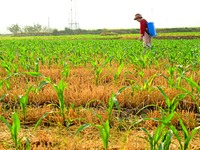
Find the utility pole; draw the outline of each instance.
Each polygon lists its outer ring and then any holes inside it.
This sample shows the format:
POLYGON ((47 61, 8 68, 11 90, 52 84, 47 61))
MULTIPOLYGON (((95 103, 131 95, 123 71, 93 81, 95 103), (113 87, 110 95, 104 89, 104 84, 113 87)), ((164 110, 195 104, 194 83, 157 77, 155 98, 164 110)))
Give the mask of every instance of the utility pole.
POLYGON ((50 32, 50 18, 48 16, 48 32, 50 32))
POLYGON ((69 29, 70 29, 74 30, 79 29, 79 24, 76 19, 76 4, 75 0, 70 0, 70 5, 68 6, 70 6, 69 10, 70 8, 69 17, 69 29))

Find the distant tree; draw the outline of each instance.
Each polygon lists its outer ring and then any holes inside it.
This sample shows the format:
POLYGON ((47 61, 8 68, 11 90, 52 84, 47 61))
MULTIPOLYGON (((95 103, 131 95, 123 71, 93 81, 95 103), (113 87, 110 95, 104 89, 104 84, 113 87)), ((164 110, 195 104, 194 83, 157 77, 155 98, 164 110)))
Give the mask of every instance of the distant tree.
POLYGON ((65 31, 66 34, 74 34, 73 30, 69 28, 66 27, 64 31, 65 31))
POLYGON ((45 26, 42 28, 42 32, 53 32, 53 29, 49 28, 45 26))
POLYGON ((11 26, 7 28, 10 32, 14 34, 18 34, 18 33, 22 32, 21 27, 17 24, 12 24, 11 26))
POLYGON ((27 25, 23 27, 24 34, 25 33, 34 33, 34 28, 31 26, 27 25))
POLYGON ((33 27, 34 33, 38 33, 42 31, 42 25, 38 24, 34 24, 33 27))
POLYGON ((29 25, 23 27, 23 31, 26 33, 39 33, 43 31, 43 29, 42 25, 38 24, 34 24, 33 26, 29 26, 29 25))
POLYGON ((59 35, 59 31, 56 29, 54 29, 52 33, 54 35, 59 35))

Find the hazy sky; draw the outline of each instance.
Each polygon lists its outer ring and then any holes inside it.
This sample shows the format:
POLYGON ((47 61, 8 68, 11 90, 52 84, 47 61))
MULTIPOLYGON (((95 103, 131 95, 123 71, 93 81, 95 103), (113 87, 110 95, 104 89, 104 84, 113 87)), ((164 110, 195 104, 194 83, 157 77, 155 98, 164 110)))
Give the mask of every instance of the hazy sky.
MULTIPOLYGON (((135 13, 141 13, 147 21, 153 21, 157 28, 172 27, 200 27, 200 17, 199 0, 75 0, 76 8, 72 8, 76 11, 76 21, 78 22, 81 29, 88 29, 111 28, 139 28, 139 23, 133 20, 135 13)), ((52 28, 56 28, 62 31, 65 27, 69 27, 68 23, 70 16, 70 2, 74 0, 1 0, 0 17, 0 33, 4 33, 8 32, 6 28, 13 24, 17 24, 21 26, 37 24, 37 23, 48 27, 48 25, 52 28)))

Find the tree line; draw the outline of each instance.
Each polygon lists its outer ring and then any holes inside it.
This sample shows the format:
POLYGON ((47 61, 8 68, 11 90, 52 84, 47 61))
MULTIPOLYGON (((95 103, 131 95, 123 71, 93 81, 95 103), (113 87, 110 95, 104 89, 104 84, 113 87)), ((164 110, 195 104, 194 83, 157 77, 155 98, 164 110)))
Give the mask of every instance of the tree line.
MULTIPOLYGON (((13 24, 7 28, 13 35, 18 36, 43 35, 64 35, 83 34, 95 34, 108 35, 127 34, 137 34, 139 33, 139 29, 99 29, 90 30, 82 29, 72 29, 74 30, 67 28, 67 27, 62 30, 54 29, 43 26, 39 24, 29 25, 22 27, 17 24, 13 24)), ((160 28, 156 29, 158 33, 184 32, 200 32, 200 27, 184 27, 182 28, 160 28)))
POLYGON ((46 32, 50 32, 50 29, 49 28, 44 26, 43 28, 43 26, 39 24, 35 24, 31 26, 32 25, 27 25, 23 27, 22 27, 17 24, 13 24, 10 26, 6 28, 11 32, 11 33, 15 35, 25 33, 37 33, 46 32))

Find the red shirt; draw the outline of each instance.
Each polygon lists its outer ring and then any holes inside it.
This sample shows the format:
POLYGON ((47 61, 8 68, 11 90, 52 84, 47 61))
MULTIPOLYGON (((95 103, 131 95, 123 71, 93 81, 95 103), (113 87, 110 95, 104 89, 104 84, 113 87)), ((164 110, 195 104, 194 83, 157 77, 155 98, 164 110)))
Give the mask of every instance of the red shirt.
POLYGON ((144 34, 147 28, 147 21, 144 19, 143 18, 140 22, 140 35, 141 33, 144 37, 144 34))

